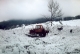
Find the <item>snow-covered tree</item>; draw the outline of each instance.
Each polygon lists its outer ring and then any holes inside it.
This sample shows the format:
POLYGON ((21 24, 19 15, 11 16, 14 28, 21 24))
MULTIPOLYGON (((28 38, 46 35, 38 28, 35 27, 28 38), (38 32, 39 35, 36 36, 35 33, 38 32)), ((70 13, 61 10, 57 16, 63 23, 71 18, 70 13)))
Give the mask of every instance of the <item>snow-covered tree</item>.
POLYGON ((50 0, 48 4, 48 8, 50 13, 50 17, 49 18, 51 22, 51 26, 52 26, 52 22, 54 18, 58 18, 62 16, 63 15, 61 11, 60 7, 58 3, 52 0, 50 0))

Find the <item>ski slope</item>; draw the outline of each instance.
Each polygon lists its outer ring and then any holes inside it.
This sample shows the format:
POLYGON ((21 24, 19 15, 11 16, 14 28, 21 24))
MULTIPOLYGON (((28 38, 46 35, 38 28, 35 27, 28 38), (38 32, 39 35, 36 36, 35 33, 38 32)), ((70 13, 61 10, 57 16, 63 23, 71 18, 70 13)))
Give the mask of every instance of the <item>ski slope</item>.
POLYGON ((59 25, 61 24, 58 22, 53 22, 53 26, 50 26, 50 22, 42 23, 41 24, 45 27, 43 28, 48 29, 50 30, 49 34, 45 37, 41 38, 43 37, 38 37, 32 38, 25 35, 28 34, 29 30, 35 27, 36 24, 34 24, 26 26, 24 24, 24 26, 13 29, 7 30, 0 30, 0 54, 80 54, 80 24, 79 26, 80 20, 72 20, 70 21, 62 21, 63 25, 59 25), (63 30, 59 31, 60 30, 56 29, 60 27, 63 26, 63 30), (72 33, 70 33, 70 31, 72 28, 72 33))

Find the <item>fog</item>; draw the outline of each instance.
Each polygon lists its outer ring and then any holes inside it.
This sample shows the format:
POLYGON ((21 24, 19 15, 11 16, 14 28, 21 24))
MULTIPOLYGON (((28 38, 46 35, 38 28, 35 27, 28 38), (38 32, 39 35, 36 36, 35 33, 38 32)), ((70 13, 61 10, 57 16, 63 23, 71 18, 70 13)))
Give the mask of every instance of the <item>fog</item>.
MULTIPOLYGON (((48 6, 47 8, 48 2, 50 0, 0 0, 0 21, 8 20, 13 19, 33 19, 43 17, 43 15, 50 15, 50 13, 48 11, 48 6)), ((64 15, 62 16, 73 16, 80 15, 80 8, 79 10, 80 6, 80 0, 55 0, 59 3, 61 10, 62 8, 62 12, 64 15)))

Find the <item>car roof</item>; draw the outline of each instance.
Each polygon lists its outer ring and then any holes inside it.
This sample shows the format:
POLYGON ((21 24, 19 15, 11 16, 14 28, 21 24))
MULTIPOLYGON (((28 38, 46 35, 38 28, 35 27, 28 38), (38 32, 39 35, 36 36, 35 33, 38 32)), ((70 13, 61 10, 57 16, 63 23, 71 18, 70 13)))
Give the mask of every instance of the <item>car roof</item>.
POLYGON ((41 25, 35 25, 38 26, 43 26, 41 25))

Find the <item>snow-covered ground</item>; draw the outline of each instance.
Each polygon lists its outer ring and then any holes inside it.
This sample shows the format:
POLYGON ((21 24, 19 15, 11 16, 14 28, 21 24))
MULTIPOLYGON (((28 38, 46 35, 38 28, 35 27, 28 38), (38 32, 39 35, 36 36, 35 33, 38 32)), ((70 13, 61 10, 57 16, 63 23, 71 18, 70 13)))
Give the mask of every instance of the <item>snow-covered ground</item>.
POLYGON ((60 25, 59 22, 53 22, 54 25, 52 26, 51 27, 49 22, 43 23, 41 24, 43 25, 45 29, 49 29, 50 30, 49 34, 45 37, 41 38, 43 37, 36 37, 32 38, 25 35, 28 34, 29 30, 35 27, 36 24, 34 24, 30 25, 17 28, 8 30, 0 30, 0 54, 80 54, 80 24, 79 26, 80 20, 72 20, 70 21, 65 21, 61 22, 64 24, 62 25, 60 25), (59 31, 60 30, 56 29, 60 27, 63 26, 63 30, 59 31), (70 33, 70 30, 72 30, 72 33, 70 33))

